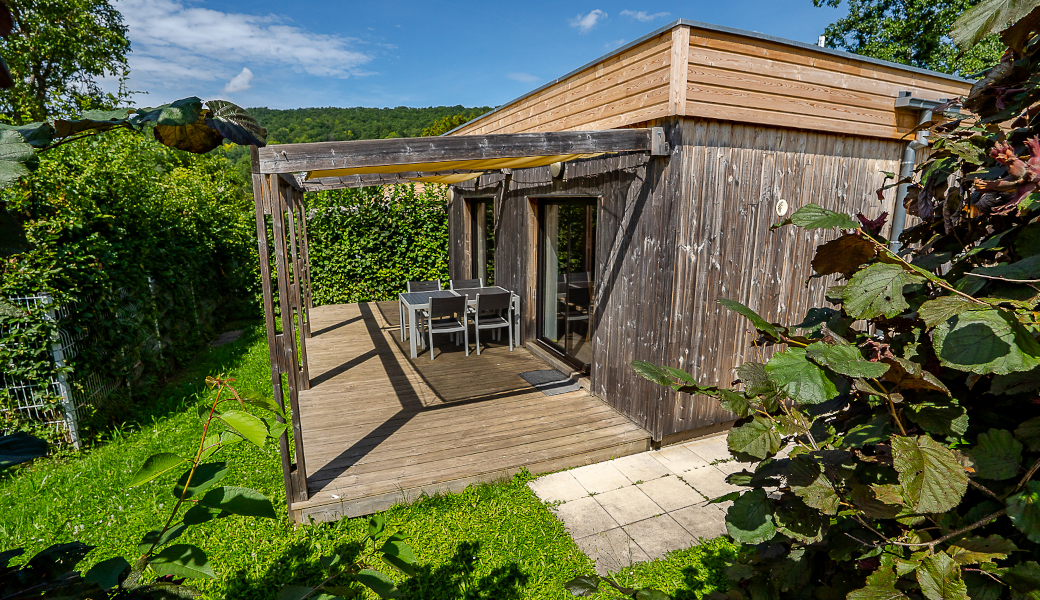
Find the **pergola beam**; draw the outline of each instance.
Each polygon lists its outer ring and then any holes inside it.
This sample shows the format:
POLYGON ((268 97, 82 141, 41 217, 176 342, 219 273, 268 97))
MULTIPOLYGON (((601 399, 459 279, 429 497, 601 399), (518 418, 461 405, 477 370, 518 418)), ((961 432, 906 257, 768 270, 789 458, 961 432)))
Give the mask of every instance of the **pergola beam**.
POLYGON ((325 177, 304 181, 302 185, 305 191, 316 191, 398 184, 410 184, 419 183, 408 178, 448 175, 473 171, 450 170, 452 171, 424 172, 408 172, 389 174, 366 174, 337 177, 325 177))
POLYGON ((309 171, 472 160, 610 152, 643 151, 655 155, 666 155, 669 151, 662 128, 644 128, 595 131, 552 132, 388 139, 270 145, 259 149, 259 169, 262 174, 292 173, 309 171))

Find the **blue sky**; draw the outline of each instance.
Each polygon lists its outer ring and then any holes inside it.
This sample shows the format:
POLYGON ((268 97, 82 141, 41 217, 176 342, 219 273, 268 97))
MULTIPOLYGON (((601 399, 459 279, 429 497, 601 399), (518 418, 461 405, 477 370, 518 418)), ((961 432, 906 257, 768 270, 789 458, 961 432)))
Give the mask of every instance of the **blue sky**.
POLYGON ((116 0, 115 5, 123 13, 132 45, 129 88, 149 93, 135 98, 137 105, 154 105, 187 96, 228 99, 241 105, 280 108, 324 106, 498 106, 678 18, 684 18, 744 29, 814 44, 826 25, 843 16, 845 9, 815 8, 810 0, 733 0, 685 2, 418 2, 395 0, 316 2, 149 0, 116 0))

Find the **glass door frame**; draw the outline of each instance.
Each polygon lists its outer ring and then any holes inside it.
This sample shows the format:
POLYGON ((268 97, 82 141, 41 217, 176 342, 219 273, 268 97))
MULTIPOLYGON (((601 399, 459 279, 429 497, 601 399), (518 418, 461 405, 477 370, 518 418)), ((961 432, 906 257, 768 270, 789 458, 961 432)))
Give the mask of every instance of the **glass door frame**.
MULTIPOLYGON (((582 205, 595 207, 595 234, 590 241, 594 248, 599 234, 598 223, 602 197, 587 194, 549 196, 532 198, 535 210, 535 223, 536 263, 533 272, 535 279, 535 300, 534 304, 535 322, 535 333, 534 340, 536 344, 573 368, 588 375, 593 367, 590 361, 588 367, 577 358, 569 354, 555 342, 543 336, 545 310, 541 302, 545 295, 545 287, 543 270, 546 258, 545 229, 545 216, 544 207, 550 205, 582 205)), ((594 314, 591 310, 589 328, 593 327, 594 314)), ((596 272, 596 264, 589 265, 591 274, 596 272)), ((594 261, 599 259, 595 256, 594 261)))
POLYGON ((494 223, 487 223, 487 214, 489 205, 494 220, 495 195, 490 195, 484 196, 464 196, 466 213, 467 245, 466 249, 469 258, 466 268, 471 279, 480 278, 488 285, 487 277, 488 255, 487 239, 488 235, 494 236, 494 223))

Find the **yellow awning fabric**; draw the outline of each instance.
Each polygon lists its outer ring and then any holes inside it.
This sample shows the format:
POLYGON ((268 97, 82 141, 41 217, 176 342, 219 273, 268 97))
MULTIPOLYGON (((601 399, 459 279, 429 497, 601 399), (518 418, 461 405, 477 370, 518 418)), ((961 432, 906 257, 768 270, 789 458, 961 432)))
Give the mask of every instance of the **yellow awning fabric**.
POLYGON ((543 166, 558 162, 564 162, 577 159, 594 157, 605 153, 593 153, 589 154, 573 154, 544 156, 447 161, 439 162, 373 166, 342 169, 336 169, 313 171, 307 173, 306 180, 328 177, 337 177, 353 175, 378 173, 385 174, 408 172, 431 172, 455 170, 494 170, 506 168, 516 169, 543 166))
POLYGON ((472 173, 462 173, 436 176, 408 177, 407 180, 426 183, 455 184, 476 179, 481 176, 484 172, 474 172, 472 173))

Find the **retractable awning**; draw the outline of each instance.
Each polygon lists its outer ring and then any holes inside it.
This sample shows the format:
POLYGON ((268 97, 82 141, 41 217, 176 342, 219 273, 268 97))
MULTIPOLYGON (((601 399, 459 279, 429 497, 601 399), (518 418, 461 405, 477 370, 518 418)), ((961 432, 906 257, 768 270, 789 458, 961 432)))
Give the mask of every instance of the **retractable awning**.
MULTIPOLYGON (((600 156, 604 152, 569 154, 465 160, 371 166, 337 169, 317 170, 308 172, 305 181, 327 177, 340 177, 375 173, 384 174, 410 172, 437 172, 457 170, 483 171, 507 168, 513 169, 528 168, 548 165, 553 163, 600 156)), ((453 175, 444 177, 456 177, 453 175)))

